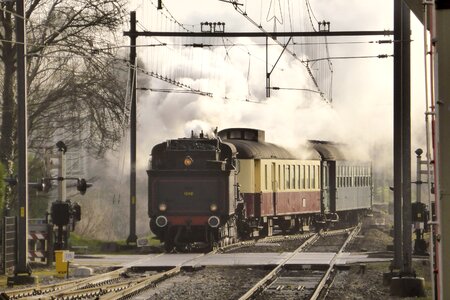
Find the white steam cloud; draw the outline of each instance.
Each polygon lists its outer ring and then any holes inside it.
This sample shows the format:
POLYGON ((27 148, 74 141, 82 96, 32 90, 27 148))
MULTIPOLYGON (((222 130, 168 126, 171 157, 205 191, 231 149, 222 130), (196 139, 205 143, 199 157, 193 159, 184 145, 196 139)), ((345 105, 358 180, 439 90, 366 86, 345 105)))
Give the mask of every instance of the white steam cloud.
MULTIPOLYGON (((179 79, 194 88, 213 93, 213 98, 191 94, 144 92, 138 93, 138 147, 137 162, 138 184, 138 234, 148 234, 146 171, 148 159, 153 146, 168 139, 190 136, 192 130, 211 134, 214 128, 245 127, 258 128, 266 131, 266 141, 284 146, 293 152, 299 151, 308 139, 333 141, 346 144, 357 159, 374 161, 375 168, 392 168, 392 74, 393 70, 392 59, 359 59, 333 60, 334 71, 333 82, 333 105, 326 104, 318 94, 304 91, 272 91, 272 96, 265 100, 265 47, 253 45, 263 43, 263 39, 238 38, 232 41, 246 47, 228 47, 224 56, 224 48, 198 49, 191 58, 186 52, 165 62, 164 68, 176 70, 190 70, 179 79)), ((317 1, 310 1, 320 19, 331 21, 331 30, 377 30, 392 29, 392 1, 385 0, 381 1, 317 1)), ((206 20, 227 22, 227 31, 259 31, 251 25, 228 4, 222 2, 206 0, 184 3, 174 0, 165 0, 164 4, 183 24, 198 24, 206 20)), ((421 27, 413 17, 413 31, 412 58, 413 62, 412 93, 412 142, 413 152, 419 145, 424 149, 423 112, 423 97, 421 45, 421 27)), ((382 45, 368 42, 392 37, 339 38, 348 44, 331 44, 329 49, 331 57, 354 57, 366 55, 393 54, 392 45, 382 45)), ((271 78, 273 85, 301 88, 312 88, 304 66, 284 53, 271 78)), ((270 47, 270 62, 274 63, 281 51, 280 47, 270 47)), ((167 87, 167 84, 152 78, 149 83, 152 88, 167 87)), ((138 20, 143 22, 144 16, 140 17, 138 8, 138 20)), ((151 69, 151 58, 145 68, 151 69)))

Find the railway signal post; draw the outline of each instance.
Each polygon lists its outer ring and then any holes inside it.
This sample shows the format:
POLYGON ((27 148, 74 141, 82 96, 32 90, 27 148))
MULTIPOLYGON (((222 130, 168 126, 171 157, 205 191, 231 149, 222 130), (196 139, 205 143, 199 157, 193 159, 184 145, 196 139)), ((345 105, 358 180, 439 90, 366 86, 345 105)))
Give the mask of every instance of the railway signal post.
POLYGON ((425 225, 428 221, 428 216, 425 203, 422 202, 421 197, 421 192, 422 183, 428 183, 422 181, 421 176, 423 173, 428 174, 428 171, 422 171, 421 168, 422 164, 427 164, 427 160, 421 161, 421 155, 424 151, 420 148, 415 151, 417 157, 417 161, 416 182, 412 182, 416 184, 416 201, 413 205, 413 209, 412 220, 414 225, 416 237, 414 243, 414 254, 421 255, 427 255, 427 244, 423 237, 424 231, 427 226, 425 225))
POLYGON ((17 131, 18 141, 18 191, 19 211, 18 224, 17 247, 17 261, 14 272, 14 276, 8 278, 8 284, 27 284, 34 283, 37 279, 32 275, 32 271, 28 264, 28 180, 27 137, 27 99, 26 66, 26 22, 24 10, 24 0, 16 0, 16 32, 17 64, 17 94, 18 126, 17 131))
POLYGON ((81 221, 81 207, 77 203, 73 203, 66 199, 66 184, 67 180, 76 180, 77 182, 76 188, 83 196, 87 189, 91 184, 87 183, 85 179, 66 177, 66 156, 67 146, 60 140, 56 145, 58 148, 58 157, 59 161, 58 172, 58 177, 55 179, 59 181, 58 188, 58 199, 52 203, 51 210, 51 222, 56 228, 56 235, 54 247, 55 250, 64 250, 68 248, 68 240, 70 232, 74 229, 76 222, 81 221))

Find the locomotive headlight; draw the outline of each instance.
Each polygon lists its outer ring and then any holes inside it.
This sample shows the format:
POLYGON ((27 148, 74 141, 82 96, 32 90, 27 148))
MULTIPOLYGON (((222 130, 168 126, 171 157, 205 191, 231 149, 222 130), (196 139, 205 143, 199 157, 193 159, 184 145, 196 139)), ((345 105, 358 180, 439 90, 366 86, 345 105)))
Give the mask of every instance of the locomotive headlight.
POLYGON ((218 207, 217 204, 213 203, 210 205, 210 211, 213 212, 217 211, 218 207))
POLYGON ((163 212, 167 210, 167 205, 164 203, 160 203, 158 207, 161 212, 163 212))
POLYGON ((193 162, 193 160, 190 156, 186 156, 184 160, 184 165, 187 167, 191 166, 193 162))

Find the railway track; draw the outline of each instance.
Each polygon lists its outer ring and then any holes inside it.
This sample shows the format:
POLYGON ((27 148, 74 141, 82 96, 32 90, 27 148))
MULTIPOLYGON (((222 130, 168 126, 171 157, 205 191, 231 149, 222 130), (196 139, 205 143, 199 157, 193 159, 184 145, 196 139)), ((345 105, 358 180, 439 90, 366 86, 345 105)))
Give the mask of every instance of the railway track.
POLYGON ((295 251, 281 262, 265 277, 243 295, 239 300, 254 299, 318 299, 326 287, 326 284, 332 274, 338 256, 345 248, 348 243, 356 236, 362 225, 358 225, 351 230, 342 230, 330 232, 314 234, 303 244, 295 251), (287 264, 297 253, 310 250, 317 242, 326 238, 338 235, 347 233, 347 237, 331 260, 329 266, 325 270, 319 269, 314 270, 308 267, 298 268, 288 268, 287 264))
MULTIPOLYGON (((81 279, 61 282, 56 284, 12 290, 2 294, 0 299, 104 299, 108 300, 119 299, 133 299, 145 291, 155 287, 155 285, 182 272, 182 267, 178 266, 162 272, 147 274, 137 274, 129 271, 134 262, 110 272, 81 279)), ((322 289, 333 268, 337 253, 328 270, 289 269, 285 267, 286 263, 299 252, 306 251, 313 249, 314 245, 327 237, 348 233, 350 230, 337 230, 333 231, 286 236, 275 236, 262 239, 242 242, 224 247, 205 254, 200 254, 189 260, 184 262, 185 263, 203 256, 215 254, 253 245, 257 243, 279 243, 283 241, 296 241, 303 244, 287 257, 269 273, 265 273, 260 278, 267 274, 263 279, 250 289, 251 284, 247 286, 245 294, 240 299, 248 299, 252 298, 265 299, 297 299, 311 299, 298 297, 301 295, 310 295, 312 290, 317 291, 322 289)), ((345 247, 353 233, 342 246, 340 251, 345 247)))
MULTIPOLYGON (((32 300, 43 299, 62 299, 66 300, 77 299, 127 299, 132 295, 152 286, 160 281, 177 274, 181 271, 181 267, 175 267, 159 273, 141 276, 134 276, 130 277, 128 273, 131 264, 110 272, 93 276, 86 278, 69 281, 60 282, 55 284, 18 289, 5 292, 0 295, 0 299, 28 299, 32 300)), ((192 259, 194 259, 206 254, 202 254, 192 259)))
MULTIPOLYGON (((264 246, 264 244, 273 244, 285 242, 296 242, 300 243, 302 241, 307 239, 316 233, 301 233, 303 234, 285 235, 279 235, 261 238, 262 239, 254 239, 250 240, 242 241, 232 244, 215 249, 212 253, 226 253, 239 252, 239 250, 251 247, 264 246)), ((248 249, 244 251, 248 252, 248 249)))

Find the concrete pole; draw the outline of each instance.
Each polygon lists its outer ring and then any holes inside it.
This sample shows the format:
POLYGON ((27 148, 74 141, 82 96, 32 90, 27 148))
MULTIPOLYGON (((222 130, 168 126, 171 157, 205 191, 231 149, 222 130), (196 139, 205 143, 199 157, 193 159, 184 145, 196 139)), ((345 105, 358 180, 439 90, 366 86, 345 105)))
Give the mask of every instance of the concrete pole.
POLYGON ((402 36, 401 40, 402 50, 401 58, 402 62, 402 73, 401 77, 402 83, 401 87, 402 91, 402 179, 402 183, 403 227, 403 264, 402 273, 407 274, 412 274, 412 218, 411 195, 411 124, 410 69, 410 10, 404 1, 402 1, 402 36))
POLYGON ((24 0, 16 0, 16 25, 17 69, 17 91, 18 113, 18 126, 17 130, 18 140, 18 194, 19 208, 18 235, 17 243, 18 247, 17 263, 15 269, 15 274, 18 275, 32 272, 27 266, 28 246, 28 183, 27 150, 27 100, 26 67, 26 33, 24 13, 24 0))
POLYGON ((438 298, 441 300, 450 299, 450 225, 449 219, 450 215, 450 109, 450 41, 449 37, 450 19, 450 3, 447 1, 436 1, 436 48, 435 65, 437 73, 436 92, 436 133, 437 161, 435 161, 438 175, 436 190, 438 233, 437 239, 438 247, 438 298))
POLYGON ((131 108, 130 117, 130 232, 127 241, 127 245, 135 245, 137 241, 136 230, 136 126, 137 121, 136 112, 136 41, 137 37, 136 30, 136 12, 133 10, 130 14, 130 69, 131 67, 130 76, 131 108))
POLYGON ((401 21, 402 11, 402 0, 394 0, 394 71, 393 87, 394 95, 393 94, 394 102, 393 107, 394 119, 393 123, 394 125, 393 140, 394 150, 393 148, 394 188, 394 258, 390 269, 400 270, 403 266, 402 249, 402 141, 402 106, 401 97, 402 93, 401 88, 401 76, 402 70, 401 51, 402 47, 400 42, 402 38, 402 33, 401 29, 402 25, 401 21))

